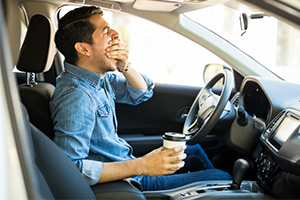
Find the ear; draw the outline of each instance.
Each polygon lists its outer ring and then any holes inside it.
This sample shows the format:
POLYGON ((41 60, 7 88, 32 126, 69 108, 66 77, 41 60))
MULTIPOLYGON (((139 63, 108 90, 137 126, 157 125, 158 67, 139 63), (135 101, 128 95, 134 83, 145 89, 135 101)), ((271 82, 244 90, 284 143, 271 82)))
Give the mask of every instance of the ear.
POLYGON ((90 54, 89 49, 87 45, 85 43, 77 42, 74 46, 74 47, 79 54, 83 56, 88 56, 89 58, 90 54))

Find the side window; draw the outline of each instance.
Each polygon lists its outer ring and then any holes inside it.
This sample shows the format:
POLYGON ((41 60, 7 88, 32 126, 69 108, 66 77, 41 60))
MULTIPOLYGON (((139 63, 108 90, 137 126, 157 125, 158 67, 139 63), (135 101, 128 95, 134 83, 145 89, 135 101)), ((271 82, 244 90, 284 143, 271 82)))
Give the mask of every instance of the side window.
MULTIPOLYGON (((172 31, 149 21, 133 16, 108 11, 104 11, 103 17, 111 26, 111 27, 119 32, 122 40, 128 47, 130 52, 129 59, 133 67, 150 78, 155 82, 160 83, 174 84, 181 85, 200 86, 204 86, 203 77, 203 70, 206 64, 213 63, 218 63, 225 64, 222 60, 210 52, 199 45, 172 31)), ((61 13, 65 13, 67 12, 61 9, 61 13)))
POLYGON ((203 70, 206 64, 211 63, 225 63, 221 59, 199 45, 180 35, 170 30, 149 21, 136 17, 117 13, 105 12, 103 17, 107 20, 110 18, 113 21, 109 22, 114 29, 118 30, 123 40, 129 48, 130 52, 130 60, 135 69, 151 78, 154 82, 171 84, 197 86, 203 86, 203 70))

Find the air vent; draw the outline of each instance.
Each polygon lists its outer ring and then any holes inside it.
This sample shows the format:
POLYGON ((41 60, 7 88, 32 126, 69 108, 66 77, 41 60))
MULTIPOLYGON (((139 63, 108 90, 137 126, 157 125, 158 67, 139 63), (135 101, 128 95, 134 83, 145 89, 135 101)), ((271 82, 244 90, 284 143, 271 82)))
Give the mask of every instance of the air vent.
POLYGON ((281 118, 286 112, 287 111, 284 111, 280 112, 272 122, 268 125, 267 132, 271 132, 274 127, 281 118))
POLYGON ((240 93, 239 92, 235 94, 230 101, 234 106, 236 109, 239 105, 239 99, 240 93))
POLYGON ((268 138, 269 136, 272 132, 274 128, 277 124, 280 119, 284 116, 287 111, 283 111, 279 113, 268 125, 266 130, 262 136, 264 138, 268 138))

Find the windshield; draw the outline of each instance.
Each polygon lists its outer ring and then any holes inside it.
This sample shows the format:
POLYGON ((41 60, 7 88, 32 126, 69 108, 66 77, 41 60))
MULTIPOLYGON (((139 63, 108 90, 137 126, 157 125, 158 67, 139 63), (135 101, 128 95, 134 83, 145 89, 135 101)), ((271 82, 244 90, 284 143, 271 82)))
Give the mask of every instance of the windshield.
POLYGON ((299 54, 300 50, 300 31, 297 29, 271 16, 263 16, 263 18, 251 19, 249 15, 261 12, 237 1, 231 1, 221 5, 214 6, 186 13, 186 16, 197 22, 226 39, 233 44, 256 60, 283 79, 294 82, 300 82, 300 78, 299 74, 300 70, 300 58, 299 54), (239 18, 242 13, 246 14, 248 21, 248 27, 246 32, 241 30, 241 26, 239 18))

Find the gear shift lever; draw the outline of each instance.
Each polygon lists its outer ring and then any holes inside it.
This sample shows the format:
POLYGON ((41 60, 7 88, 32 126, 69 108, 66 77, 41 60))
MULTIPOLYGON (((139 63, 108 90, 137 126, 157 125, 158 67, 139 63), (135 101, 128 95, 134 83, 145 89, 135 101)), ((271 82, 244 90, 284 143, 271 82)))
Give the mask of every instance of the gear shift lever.
POLYGON ((245 174, 248 170, 249 168, 249 164, 246 160, 242 159, 238 159, 234 164, 233 173, 233 181, 229 189, 231 190, 235 190, 240 189, 240 186, 243 178, 245 174))

